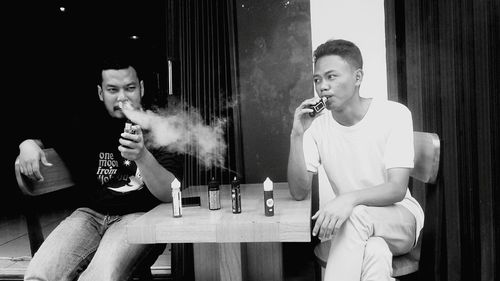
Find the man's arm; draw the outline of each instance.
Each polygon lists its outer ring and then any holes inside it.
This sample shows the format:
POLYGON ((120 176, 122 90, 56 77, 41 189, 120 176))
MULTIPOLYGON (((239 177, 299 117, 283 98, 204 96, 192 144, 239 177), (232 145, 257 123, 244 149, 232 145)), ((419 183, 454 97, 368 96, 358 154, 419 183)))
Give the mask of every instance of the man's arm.
POLYGON ((354 205, 381 206, 387 206, 398 202, 404 199, 407 189, 409 179, 410 169, 408 168, 393 168, 387 170, 388 180, 383 184, 373 187, 348 193, 346 195, 352 196, 354 205))
POLYGON ((290 148, 287 171, 287 179, 292 197, 297 200, 304 200, 308 194, 311 187, 312 179, 312 173, 308 172, 306 167, 303 148, 303 140, 305 131, 311 126, 313 118, 309 116, 309 113, 313 111, 310 106, 316 103, 319 98, 315 96, 314 98, 308 99, 301 103, 295 110, 294 117, 290 140, 290 148))
POLYGON ((19 153, 18 157, 19 165, 20 172, 32 180, 39 181, 43 181, 43 176, 40 172, 40 162, 47 167, 53 165, 47 161, 46 156, 43 150, 43 144, 41 140, 35 139, 27 139, 20 143, 19 148, 19 153))
POLYGON ((358 205, 377 206, 387 206, 403 200, 405 196, 409 179, 410 168, 393 168, 387 170, 388 176, 388 180, 381 184, 373 187, 341 194, 329 202, 320 210, 314 215, 312 219, 317 219, 313 228, 313 235, 318 235, 321 237, 326 238, 334 232, 338 230, 351 214, 354 207, 358 205))
POLYGON ((312 180, 312 173, 307 171, 304 157, 303 146, 303 134, 299 134, 292 132, 291 139, 290 150, 288 162, 287 173, 287 179, 289 186, 290 192, 293 198, 297 200, 301 200, 305 199, 309 192, 311 186, 312 180))
POLYGON ((152 153, 145 147, 142 130, 139 125, 134 125, 134 129, 137 133, 123 132, 119 141, 120 145, 118 149, 123 157, 130 160, 135 161, 139 169, 144 182, 151 193, 162 202, 172 202, 171 189, 171 183, 175 178, 174 174, 161 165, 152 153))
POLYGON ((157 198, 163 202, 172 202, 171 187, 171 183, 175 178, 174 174, 169 171, 160 164, 152 154, 149 150, 145 149, 144 153, 141 158, 140 158, 135 161, 137 165, 140 170, 142 178, 150 192, 157 198))

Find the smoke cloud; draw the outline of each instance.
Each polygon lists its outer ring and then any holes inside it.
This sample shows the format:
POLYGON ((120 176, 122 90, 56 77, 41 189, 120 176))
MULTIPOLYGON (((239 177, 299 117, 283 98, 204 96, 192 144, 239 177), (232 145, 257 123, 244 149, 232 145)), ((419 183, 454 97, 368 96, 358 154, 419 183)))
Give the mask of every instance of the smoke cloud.
POLYGON ((224 167, 224 161, 227 146, 224 137, 224 129, 226 124, 226 120, 221 118, 215 120, 208 126, 205 121, 198 111, 194 109, 187 110, 171 109, 169 110, 163 109, 152 111, 140 111, 124 108, 123 111, 128 118, 133 122, 141 126, 142 129, 150 130, 145 142, 154 147, 163 147, 172 152, 188 154, 199 159, 204 166, 209 167, 215 166, 220 167, 224 167))

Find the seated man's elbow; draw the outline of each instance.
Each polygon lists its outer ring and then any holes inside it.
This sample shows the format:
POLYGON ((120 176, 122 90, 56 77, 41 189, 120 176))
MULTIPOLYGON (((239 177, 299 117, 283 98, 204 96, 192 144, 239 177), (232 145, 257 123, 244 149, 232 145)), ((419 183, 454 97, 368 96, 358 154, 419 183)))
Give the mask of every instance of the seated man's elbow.
POLYGON ((407 187, 405 186, 396 184, 395 193, 397 202, 401 201, 405 198, 407 190, 407 187))
POLYGON ((290 189, 290 193, 293 199, 297 201, 301 201, 307 198, 307 192, 303 190, 294 190, 290 189))

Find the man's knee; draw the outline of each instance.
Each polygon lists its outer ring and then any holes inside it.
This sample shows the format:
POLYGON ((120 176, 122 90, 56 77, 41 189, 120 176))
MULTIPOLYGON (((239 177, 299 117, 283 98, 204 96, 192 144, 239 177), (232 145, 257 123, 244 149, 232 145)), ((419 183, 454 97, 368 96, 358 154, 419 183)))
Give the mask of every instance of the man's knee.
POLYGON ((391 261, 392 259, 392 254, 387 244, 383 238, 379 237, 370 237, 367 242, 365 248, 365 258, 372 258, 379 259, 387 261, 391 261))
POLYGON ((387 244, 383 238, 379 237, 370 237, 366 244, 363 261, 362 272, 362 276, 361 280, 394 280, 391 278, 392 272, 392 254, 387 244))

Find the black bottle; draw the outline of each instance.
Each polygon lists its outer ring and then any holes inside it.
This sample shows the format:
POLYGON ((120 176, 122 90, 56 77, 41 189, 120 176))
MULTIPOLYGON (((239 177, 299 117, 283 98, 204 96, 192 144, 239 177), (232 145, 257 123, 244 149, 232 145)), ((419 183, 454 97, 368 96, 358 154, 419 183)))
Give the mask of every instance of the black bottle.
POLYGON ((241 198, 240 183, 236 176, 235 176, 232 182, 231 183, 231 190, 232 208, 232 212, 236 214, 241 213, 241 198))

